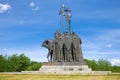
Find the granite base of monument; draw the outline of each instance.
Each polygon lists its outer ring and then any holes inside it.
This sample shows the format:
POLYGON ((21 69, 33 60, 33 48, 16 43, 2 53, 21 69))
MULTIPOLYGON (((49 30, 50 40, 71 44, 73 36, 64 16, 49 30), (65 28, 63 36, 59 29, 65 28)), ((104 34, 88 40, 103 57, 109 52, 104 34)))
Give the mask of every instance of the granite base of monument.
POLYGON ((91 71, 91 68, 87 68, 89 67, 86 65, 63 65, 59 66, 57 65, 47 66, 45 65, 41 67, 40 71, 48 72, 52 72, 63 71, 91 71))
POLYGON ((55 63, 51 62, 48 62, 44 63, 44 64, 40 69, 40 71, 39 69, 40 73, 45 74, 72 74, 76 75, 74 74, 88 75, 106 75, 111 74, 111 71, 92 71, 92 69, 87 66, 89 65, 80 65, 80 63, 78 62, 53 62, 55 63))
POLYGON ((87 65, 80 65, 80 63, 78 62, 55 62, 49 63, 51 62, 48 62, 44 63, 44 65, 40 68, 40 72, 47 73, 61 73, 59 74, 64 73, 62 74, 67 73, 72 73, 70 72, 74 73, 77 73, 81 71, 91 71, 91 67, 90 69, 87 65))
POLYGON ((61 75, 59 74, 65 75, 63 74, 72 75, 77 75, 75 74, 82 75, 106 75, 111 74, 111 71, 92 71, 91 68, 90 68, 86 65, 60 65, 62 66, 58 65, 44 65, 40 68, 39 72, 40 70, 40 73, 45 74, 56 74, 61 75))

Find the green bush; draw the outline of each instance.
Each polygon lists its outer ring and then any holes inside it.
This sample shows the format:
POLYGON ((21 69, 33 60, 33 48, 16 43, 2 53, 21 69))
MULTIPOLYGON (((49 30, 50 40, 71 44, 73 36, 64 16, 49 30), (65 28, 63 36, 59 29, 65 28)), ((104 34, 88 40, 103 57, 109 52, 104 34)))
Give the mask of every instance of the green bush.
POLYGON ((110 62, 108 60, 104 59, 99 59, 98 61, 85 59, 86 64, 91 68, 93 69, 91 70, 98 71, 109 71, 116 72, 120 72, 120 66, 112 66, 110 62))
POLYGON ((40 69, 42 64, 43 63, 32 61, 31 62, 27 69, 25 70, 30 71, 36 71, 40 69))

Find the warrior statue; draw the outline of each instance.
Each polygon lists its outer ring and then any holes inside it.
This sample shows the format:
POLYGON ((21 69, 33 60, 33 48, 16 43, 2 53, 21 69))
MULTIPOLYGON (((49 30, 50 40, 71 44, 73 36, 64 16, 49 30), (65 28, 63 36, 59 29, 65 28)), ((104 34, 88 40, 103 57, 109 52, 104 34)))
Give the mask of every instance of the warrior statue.
POLYGON ((53 60, 54 62, 58 62, 58 56, 59 58, 58 53, 58 35, 60 32, 58 31, 60 30, 56 31, 55 35, 54 39, 55 37, 54 41, 53 45, 54 43, 53 50, 54 48, 53 52, 54 56, 53 54, 53 60))
POLYGON ((72 61, 71 48, 71 40, 69 35, 67 31, 64 35, 65 43, 64 47, 65 46, 64 48, 65 50, 65 61, 70 62, 72 61))
POLYGON ((62 34, 60 32, 58 35, 58 52, 59 56, 58 61, 61 61, 59 62, 63 61, 63 50, 64 38, 62 34))
POLYGON ((80 46, 79 42, 79 38, 78 37, 75 33, 76 32, 72 32, 71 36, 72 44, 71 45, 72 49, 70 50, 72 50, 73 60, 75 61, 79 61, 79 54, 78 56, 79 52, 79 47, 80 49, 79 45, 80 46))
POLYGON ((84 63, 83 59, 81 46, 82 42, 82 41, 79 37, 78 40, 79 44, 78 53, 78 61, 82 63, 84 63))
POLYGON ((64 41, 63 36, 58 30, 55 35, 54 46, 55 44, 54 48, 55 46, 55 51, 56 55, 55 53, 56 57, 55 61, 61 62, 62 60, 63 62, 63 47, 64 41))

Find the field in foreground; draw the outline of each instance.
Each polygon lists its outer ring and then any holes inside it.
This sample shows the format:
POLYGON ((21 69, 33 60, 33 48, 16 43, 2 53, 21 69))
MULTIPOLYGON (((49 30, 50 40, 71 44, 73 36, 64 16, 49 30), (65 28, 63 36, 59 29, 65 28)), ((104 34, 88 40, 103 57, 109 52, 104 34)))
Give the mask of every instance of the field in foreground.
POLYGON ((120 75, 106 75, 108 76, 100 75, 99 76, 97 75, 98 76, 92 75, 82 75, 84 76, 80 75, 47 75, 33 74, 0 74, 0 80, 120 80, 120 75))

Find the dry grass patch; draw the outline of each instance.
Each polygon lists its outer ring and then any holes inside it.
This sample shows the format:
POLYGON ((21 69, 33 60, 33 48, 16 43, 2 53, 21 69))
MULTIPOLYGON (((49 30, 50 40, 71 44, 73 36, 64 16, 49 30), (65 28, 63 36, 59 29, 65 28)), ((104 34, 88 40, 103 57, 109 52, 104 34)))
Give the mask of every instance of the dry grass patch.
POLYGON ((79 75, 47 75, 33 74, 0 74, 0 80, 120 80, 120 75, 110 75, 106 76, 102 75, 97 76, 93 75, 94 76, 90 75, 83 75, 85 76, 79 75))

